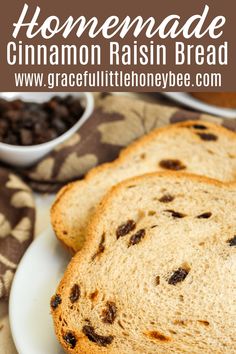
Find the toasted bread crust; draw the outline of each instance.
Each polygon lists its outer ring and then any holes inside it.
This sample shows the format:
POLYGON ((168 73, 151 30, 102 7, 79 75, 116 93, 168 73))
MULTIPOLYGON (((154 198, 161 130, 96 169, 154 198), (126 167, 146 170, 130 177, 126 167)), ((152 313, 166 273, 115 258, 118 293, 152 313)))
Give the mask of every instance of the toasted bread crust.
MULTIPOLYGON (((143 146, 163 134, 170 132, 178 133, 178 129, 182 127, 184 128, 189 127, 195 124, 199 125, 203 124, 209 128, 213 132, 222 136, 225 136, 236 142, 236 134, 233 132, 221 126, 209 122, 196 120, 198 121, 186 121, 156 129, 148 134, 139 139, 123 150, 121 152, 118 158, 114 161, 110 163, 105 163, 94 168, 87 174, 83 180, 73 182, 66 186, 59 192, 55 201, 51 209, 51 222, 54 230, 57 237, 66 247, 70 249, 72 253, 76 252, 78 248, 70 237, 70 231, 69 221, 64 219, 62 213, 67 206, 68 200, 72 197, 75 190, 80 189, 82 190, 94 178, 100 173, 120 165, 127 160, 132 153, 141 146, 143 146)), ((235 172, 235 181, 236 179, 236 170, 235 172)))
MULTIPOLYGON (((130 185, 144 181, 152 180, 153 178, 166 180, 166 179, 193 181, 196 185, 213 186, 217 188, 225 190, 225 191, 236 190, 236 183, 225 183, 206 177, 182 172, 178 173, 174 172, 158 172, 135 177, 129 179, 121 182, 112 188, 103 199, 97 208, 91 220, 87 229, 87 235, 83 250, 76 254, 71 261, 57 290, 57 294, 64 294, 66 288, 68 288, 69 284, 73 282, 75 270, 82 264, 88 261, 88 259, 94 251, 95 246, 98 242, 96 234, 94 232, 102 217, 107 210, 109 210, 109 205, 112 200, 118 196, 120 192, 130 185)), ((105 348, 97 346, 87 340, 83 335, 79 335, 80 340, 77 343, 75 349, 71 349, 65 342, 62 335, 60 317, 64 315, 66 310, 59 308, 51 312, 52 314, 56 334, 63 348, 69 353, 98 354, 103 353, 116 354, 120 353, 110 348, 105 348)), ((217 346, 213 353, 220 354, 233 353, 231 352, 218 350, 217 346)), ((180 354, 180 352, 176 350, 176 354, 180 354)), ((181 354, 186 352, 182 351, 181 354)))

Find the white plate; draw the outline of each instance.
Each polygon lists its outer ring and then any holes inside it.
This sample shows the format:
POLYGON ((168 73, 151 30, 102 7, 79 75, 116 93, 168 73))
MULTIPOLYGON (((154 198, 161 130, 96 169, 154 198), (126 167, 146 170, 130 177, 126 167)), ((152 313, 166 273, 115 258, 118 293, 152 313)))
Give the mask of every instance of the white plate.
POLYGON ((71 257, 63 248, 56 239, 51 228, 37 238, 28 249, 20 263, 14 279, 11 291, 9 307, 10 325, 14 341, 19 354, 60 354, 64 353, 57 341, 54 333, 52 320, 50 314, 50 299, 54 292, 71 257))
POLYGON ((208 113, 214 115, 222 117, 231 118, 236 118, 236 109, 231 109, 223 108, 207 104, 195 98, 187 93, 183 92, 162 92, 163 94, 177 102, 190 107, 194 109, 208 113))

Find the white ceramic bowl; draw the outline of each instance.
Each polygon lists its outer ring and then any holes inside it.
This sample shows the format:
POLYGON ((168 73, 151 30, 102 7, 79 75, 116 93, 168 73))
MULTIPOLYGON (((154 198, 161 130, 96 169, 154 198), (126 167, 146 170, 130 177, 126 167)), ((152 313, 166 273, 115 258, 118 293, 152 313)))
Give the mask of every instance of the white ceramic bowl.
POLYGON ((185 92, 162 92, 162 94, 179 103, 199 111, 205 112, 216 116, 234 119, 236 118, 236 109, 232 109, 220 107, 208 104, 204 102, 197 99, 189 94, 185 92))
POLYGON ((85 109, 83 114, 73 126, 63 134, 56 138, 48 142, 42 144, 29 146, 19 146, 7 144, 0 142, 0 160, 1 160, 11 165, 19 167, 26 167, 31 165, 35 163, 48 153, 59 144, 63 142, 73 135, 84 123, 91 115, 94 107, 94 101, 92 93, 82 92, 49 92, 51 93, 41 92, 33 93, 27 92, 23 92, 19 93, 15 92, 7 93, 1 93, 0 97, 8 100, 21 99, 24 101, 33 102, 43 102, 47 101, 52 97, 56 95, 63 97, 68 95, 72 95, 81 98, 82 101, 84 101, 84 107, 85 109))

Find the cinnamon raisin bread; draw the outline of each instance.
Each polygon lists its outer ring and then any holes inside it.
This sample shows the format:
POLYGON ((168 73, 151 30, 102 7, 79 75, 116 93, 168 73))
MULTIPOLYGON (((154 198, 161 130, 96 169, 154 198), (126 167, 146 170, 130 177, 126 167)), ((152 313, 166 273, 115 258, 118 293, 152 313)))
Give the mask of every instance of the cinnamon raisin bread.
POLYGON ((88 228, 87 241, 84 248, 74 256, 51 302, 51 308, 57 336, 67 353, 94 354, 106 353, 113 354, 234 354, 236 350, 235 338, 236 288, 236 188, 207 178, 167 172, 140 176, 124 182, 112 189, 99 206, 88 228))
POLYGON ((57 198, 51 210, 51 218, 53 227, 58 238, 69 248, 74 252, 80 249, 84 241, 85 233, 90 217, 103 196, 112 186, 121 181, 128 178, 150 172, 167 170, 188 172, 208 176, 226 182, 236 180, 236 134, 224 128, 209 122, 197 121, 190 121, 158 129, 140 139, 122 152, 120 156, 115 162, 102 165, 92 170, 84 180, 70 184, 62 189, 57 198))

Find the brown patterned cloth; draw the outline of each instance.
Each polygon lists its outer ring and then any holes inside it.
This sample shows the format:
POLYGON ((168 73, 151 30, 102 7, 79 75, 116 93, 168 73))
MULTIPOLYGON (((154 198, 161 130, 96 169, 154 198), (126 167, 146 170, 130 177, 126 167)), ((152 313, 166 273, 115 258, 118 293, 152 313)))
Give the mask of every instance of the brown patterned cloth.
POLYGON ((156 128, 167 124, 191 119, 194 120, 201 119, 215 122, 223 125, 233 130, 236 130, 236 120, 219 118, 196 112, 189 111, 183 108, 178 108, 172 105, 166 106, 169 101, 157 94, 152 94, 152 99, 150 95, 148 100, 156 100, 159 104, 149 103, 144 100, 122 96, 115 96, 103 93, 98 96, 95 111, 91 117, 74 136, 65 143, 58 147, 35 166, 24 173, 33 189, 43 192, 52 192, 57 190, 64 184, 76 179, 82 178, 87 171, 93 167, 104 162, 111 161, 117 157, 121 149, 129 144, 136 139, 156 128))
POLYGON ((34 200, 30 188, 17 176, 7 169, 3 168, 0 168, 0 184, 1 188, 0 197, 0 299, 8 297, 9 292, 14 273, 21 258, 33 238, 35 221, 35 213, 34 200))

